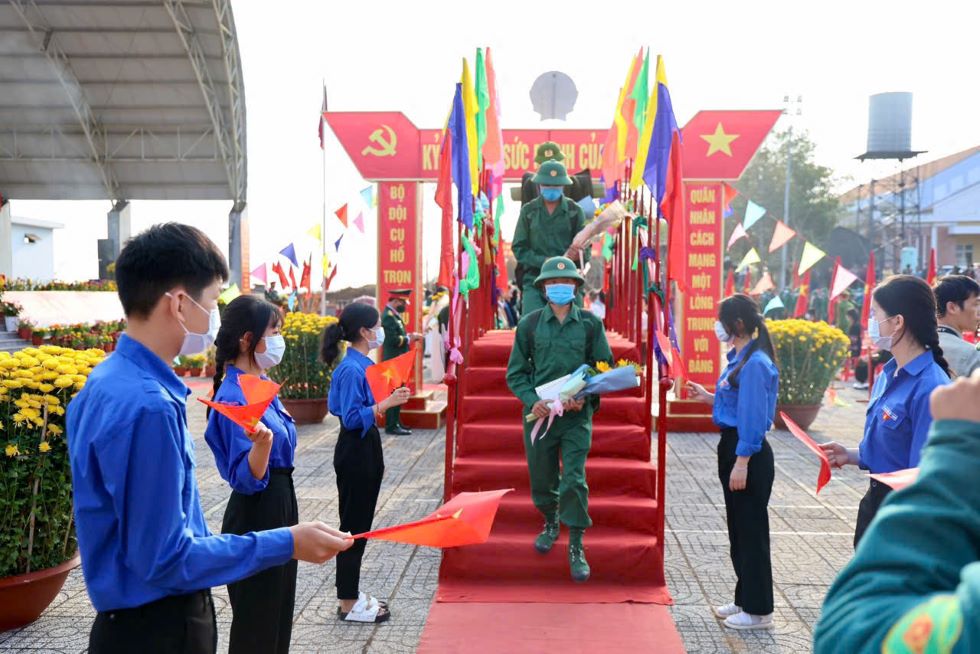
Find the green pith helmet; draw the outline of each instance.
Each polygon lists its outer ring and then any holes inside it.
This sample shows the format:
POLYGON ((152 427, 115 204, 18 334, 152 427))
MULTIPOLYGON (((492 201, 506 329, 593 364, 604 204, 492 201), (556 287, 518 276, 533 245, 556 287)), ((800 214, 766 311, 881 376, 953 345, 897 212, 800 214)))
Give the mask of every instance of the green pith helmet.
POLYGON ((567 173, 566 168, 558 161, 551 160, 542 163, 532 180, 533 183, 545 186, 568 186, 573 184, 567 173))
POLYGON ((562 256, 558 256, 547 259, 542 266, 541 271, 534 283, 537 286, 546 280, 555 279, 575 279, 578 285, 584 284, 585 280, 579 272, 574 262, 569 258, 562 256))
POLYGON ((546 161, 552 160, 561 162, 565 158, 558 145, 552 141, 548 141, 538 146, 534 162, 540 165, 546 161))

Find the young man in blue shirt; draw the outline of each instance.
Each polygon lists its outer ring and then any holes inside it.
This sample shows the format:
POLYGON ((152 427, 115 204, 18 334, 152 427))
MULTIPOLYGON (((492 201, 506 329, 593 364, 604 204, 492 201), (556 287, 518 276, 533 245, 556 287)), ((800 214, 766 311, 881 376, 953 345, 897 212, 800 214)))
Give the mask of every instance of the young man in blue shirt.
POLYGON ((185 225, 172 223, 153 227, 129 241, 116 262, 118 293, 129 324, 116 352, 92 372, 85 387, 68 406, 68 441, 72 470, 76 529, 88 594, 98 613, 90 634, 89 653, 215 652, 217 637, 210 587, 232 582, 294 559, 322 563, 352 544, 345 534, 317 522, 243 535, 212 536, 205 521, 196 484, 194 442, 187 425, 186 400, 190 392, 168 365, 179 354, 199 353, 212 344, 220 322, 216 300, 229 273, 223 255, 201 231, 185 225))

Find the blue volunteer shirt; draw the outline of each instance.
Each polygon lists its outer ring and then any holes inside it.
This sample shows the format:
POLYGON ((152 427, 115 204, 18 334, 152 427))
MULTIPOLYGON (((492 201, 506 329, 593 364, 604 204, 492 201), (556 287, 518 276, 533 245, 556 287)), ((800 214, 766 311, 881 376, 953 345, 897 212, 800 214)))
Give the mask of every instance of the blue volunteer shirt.
POLYGON ((761 449, 763 439, 771 427, 775 411, 778 390, 779 372, 767 354, 760 350, 754 351, 739 372, 736 387, 729 383, 728 378, 733 369, 746 355, 754 341, 737 353, 732 349, 727 353, 728 363, 717 384, 713 408, 713 421, 721 428, 736 428, 738 432, 737 456, 751 456, 761 449))
MULTIPOLYGON (((243 428, 216 411, 211 412, 204 437, 215 457, 215 463, 223 479, 228 482, 233 490, 249 495, 263 490, 268 486, 270 470, 274 468, 293 468, 297 441, 297 435, 294 421, 276 396, 260 420, 274 433, 268 464, 264 475, 260 480, 254 477, 250 468, 248 458, 252 445, 243 428)), ((215 401, 243 406, 247 403, 239 382, 239 376, 245 373, 230 364, 226 370, 225 377, 215 396, 215 401)))
POLYGON ((96 610, 103 611, 134 607, 172 595, 183 594, 237 581, 269 567, 286 563, 292 557, 293 541, 288 528, 238 535, 212 536, 205 521, 196 484, 194 443, 187 429, 186 399, 190 392, 164 361, 138 342, 124 334, 115 353, 94 369, 82 391, 67 406, 67 434, 72 473, 76 529, 87 591, 96 610))
POLYGON ((374 406, 376 402, 367 380, 365 370, 375 362, 352 347, 348 347, 344 357, 333 373, 328 398, 328 408, 331 414, 339 418, 344 428, 350 430, 360 430, 362 439, 375 424, 374 406))
POLYGON ((931 351, 925 351, 899 370, 895 358, 886 363, 881 374, 875 381, 866 415, 864 435, 859 447, 860 466, 874 473, 891 472, 918 466, 921 452, 926 442, 932 419, 929 404, 930 395, 935 388, 949 383, 949 377, 935 361, 931 351))

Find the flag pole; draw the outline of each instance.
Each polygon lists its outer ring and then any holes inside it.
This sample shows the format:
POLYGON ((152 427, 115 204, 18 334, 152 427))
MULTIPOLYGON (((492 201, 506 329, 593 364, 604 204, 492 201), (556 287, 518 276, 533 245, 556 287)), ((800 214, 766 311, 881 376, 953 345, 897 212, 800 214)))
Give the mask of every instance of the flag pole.
MULTIPOLYGON (((320 241, 321 243, 321 265, 326 259, 326 159, 324 143, 321 137, 321 156, 322 166, 321 171, 322 193, 322 209, 320 241)), ((326 311, 326 287, 327 271, 324 267, 321 272, 321 294, 319 311, 320 315, 325 315, 326 311)), ((323 113, 326 109, 326 99, 325 80, 321 79, 324 99, 324 104, 320 118, 322 131, 323 113)))

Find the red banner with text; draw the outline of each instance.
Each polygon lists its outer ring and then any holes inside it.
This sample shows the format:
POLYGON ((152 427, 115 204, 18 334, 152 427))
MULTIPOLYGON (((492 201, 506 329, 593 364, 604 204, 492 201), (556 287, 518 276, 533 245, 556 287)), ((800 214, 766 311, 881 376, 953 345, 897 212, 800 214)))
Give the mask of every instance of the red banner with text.
POLYGON ((714 386, 720 373, 720 344, 714 332, 718 303, 722 297, 723 286, 722 273, 723 258, 721 244, 723 237, 722 198, 722 185, 717 183, 685 183, 686 202, 685 215, 688 224, 687 233, 688 241, 685 245, 684 277, 687 281, 688 289, 681 297, 682 353, 686 363, 689 379, 710 388, 714 386))
MULTIPOLYGON (((419 182, 383 182, 378 184, 377 192, 378 204, 378 273, 377 296, 379 309, 383 309, 393 289, 411 289, 409 308, 404 317, 407 332, 421 332, 423 300, 421 220, 419 182)), ((416 368, 414 392, 421 379, 421 356, 416 368)))

